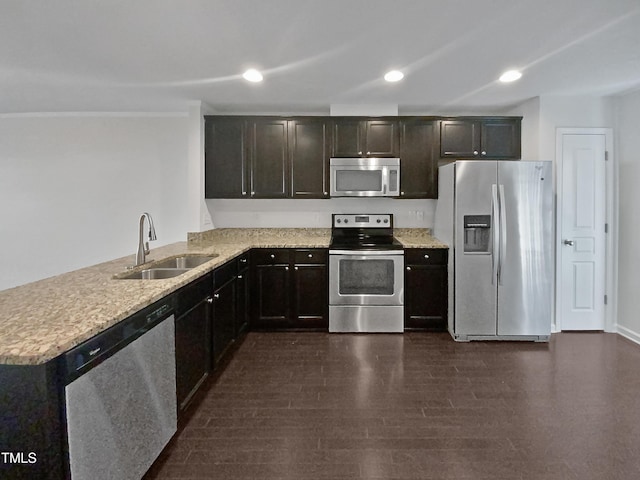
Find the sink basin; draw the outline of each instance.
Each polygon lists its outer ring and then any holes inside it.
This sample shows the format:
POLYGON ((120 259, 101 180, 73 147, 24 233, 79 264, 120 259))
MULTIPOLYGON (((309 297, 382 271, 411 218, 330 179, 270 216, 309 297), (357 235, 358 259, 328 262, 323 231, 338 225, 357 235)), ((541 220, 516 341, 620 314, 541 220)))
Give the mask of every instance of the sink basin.
POLYGON ((173 258, 164 259, 153 263, 153 268, 167 268, 188 269, 197 267, 217 257, 219 254, 212 254, 210 255, 185 255, 173 258))
POLYGON ((190 270, 189 268, 151 268, 133 272, 132 272, 118 276, 117 278, 122 279, 166 279, 175 277, 180 275, 190 270))

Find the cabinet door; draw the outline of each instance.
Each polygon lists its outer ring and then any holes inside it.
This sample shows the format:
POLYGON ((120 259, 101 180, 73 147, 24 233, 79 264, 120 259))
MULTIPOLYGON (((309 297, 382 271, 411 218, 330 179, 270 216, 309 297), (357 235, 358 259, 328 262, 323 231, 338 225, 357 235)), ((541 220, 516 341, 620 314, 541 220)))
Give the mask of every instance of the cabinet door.
POLYGON ((332 157, 359 157, 364 155, 363 149, 364 139, 364 130, 362 126, 362 121, 351 119, 337 119, 332 121, 332 144, 333 142, 332 153, 332 157))
POLYGON ((247 176, 244 120, 235 118, 205 117, 205 198, 242 198, 247 197, 247 176))
POLYGON ((234 339, 236 323, 236 280, 234 278, 216 289, 213 296, 213 317, 212 321, 213 339, 213 356, 215 365, 219 364, 224 355, 234 339))
POLYGON ((393 120, 370 120, 365 123, 366 127, 365 140, 366 138, 364 155, 375 157, 379 156, 384 157, 398 157, 399 145, 398 122, 393 120))
POLYGON ((466 120, 444 120, 440 122, 440 156, 443 158, 475 158, 479 157, 480 151, 480 123, 476 121, 466 120))
POLYGON ((175 324, 176 373, 177 401, 180 412, 184 410, 194 394, 207 376, 210 369, 210 307, 208 299, 204 299, 188 312, 176 319, 175 324))
POLYGON ((276 264, 268 265, 263 264, 255 266, 252 272, 252 279, 253 283, 252 294, 253 313, 252 318, 252 327, 259 329, 267 329, 288 328, 290 324, 290 272, 288 264, 276 264))
POLYGON ((496 120, 484 121, 482 125, 481 144, 481 154, 483 158, 492 159, 519 159, 521 156, 521 134, 520 127, 521 123, 519 119, 517 120, 496 120))
POLYGON ((436 121, 408 120, 400 123, 401 193, 402 198, 437 198, 437 161, 435 152, 436 138, 436 121))
POLYGON ((293 328, 328 329, 328 298, 327 251, 321 249, 299 250, 294 251, 293 292, 293 305, 292 324, 293 328))
POLYGON ((236 281, 236 314, 235 337, 237 339, 241 337, 249 328, 249 282, 250 280, 249 269, 239 271, 236 281))
POLYGON ((288 124, 286 120, 274 119, 256 119, 248 121, 249 129, 249 145, 251 196, 255 198, 283 198, 288 196, 289 190, 289 177, 287 131, 288 124))
POLYGON ((447 324, 447 263, 448 251, 440 249, 406 249, 405 254, 406 265, 405 270, 405 329, 414 329, 440 331, 446 330, 447 324))
POLYGON ((289 146, 292 184, 292 197, 297 198, 329 198, 329 149, 330 145, 329 138, 330 129, 327 121, 321 119, 317 120, 296 119, 289 122, 289 146))

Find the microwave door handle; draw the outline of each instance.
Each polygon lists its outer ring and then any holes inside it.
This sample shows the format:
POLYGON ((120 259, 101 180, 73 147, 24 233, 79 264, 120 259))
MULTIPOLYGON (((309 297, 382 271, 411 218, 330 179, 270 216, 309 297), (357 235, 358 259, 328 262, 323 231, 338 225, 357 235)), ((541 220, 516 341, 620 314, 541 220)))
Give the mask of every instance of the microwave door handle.
POLYGON ((386 195, 387 191, 387 187, 389 180, 389 173, 388 166, 387 168, 386 166, 382 168, 382 188, 383 186, 382 192, 382 196, 386 195))

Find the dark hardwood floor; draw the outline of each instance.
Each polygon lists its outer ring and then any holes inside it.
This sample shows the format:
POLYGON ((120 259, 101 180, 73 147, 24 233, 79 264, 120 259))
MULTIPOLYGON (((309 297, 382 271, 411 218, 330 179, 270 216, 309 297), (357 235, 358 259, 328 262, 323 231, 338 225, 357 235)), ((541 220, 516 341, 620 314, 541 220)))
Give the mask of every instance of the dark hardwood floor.
POLYGON ((550 344, 507 342, 454 343, 448 334, 412 333, 401 335, 364 335, 309 333, 253 333, 248 335, 223 373, 211 383, 181 430, 145 478, 152 479, 197 478, 246 480, 323 479, 527 479, 555 480, 560 479, 640 479, 640 347, 615 334, 587 333, 565 333, 553 335, 550 344))

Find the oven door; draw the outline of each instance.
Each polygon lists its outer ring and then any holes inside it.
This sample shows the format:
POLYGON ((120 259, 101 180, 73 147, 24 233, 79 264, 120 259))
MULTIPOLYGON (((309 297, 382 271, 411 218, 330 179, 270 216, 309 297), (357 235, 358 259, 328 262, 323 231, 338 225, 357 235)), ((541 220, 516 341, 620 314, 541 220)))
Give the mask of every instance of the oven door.
POLYGON ((400 250, 384 251, 330 250, 329 263, 329 305, 369 305, 402 306, 404 297, 404 252, 400 250))

